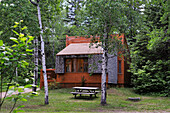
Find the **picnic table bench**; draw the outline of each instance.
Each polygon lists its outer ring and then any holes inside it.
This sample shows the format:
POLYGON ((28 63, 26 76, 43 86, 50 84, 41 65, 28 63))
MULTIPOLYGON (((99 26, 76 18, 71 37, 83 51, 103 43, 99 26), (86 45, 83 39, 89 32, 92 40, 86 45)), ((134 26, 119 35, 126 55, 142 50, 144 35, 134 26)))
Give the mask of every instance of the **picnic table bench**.
POLYGON ((100 89, 97 87, 73 87, 74 90, 75 88, 75 92, 69 92, 74 95, 76 99, 76 95, 78 95, 78 93, 81 97, 82 94, 89 95, 90 95, 90 98, 92 98, 92 95, 95 95, 96 98, 96 94, 100 92, 95 90, 100 89))

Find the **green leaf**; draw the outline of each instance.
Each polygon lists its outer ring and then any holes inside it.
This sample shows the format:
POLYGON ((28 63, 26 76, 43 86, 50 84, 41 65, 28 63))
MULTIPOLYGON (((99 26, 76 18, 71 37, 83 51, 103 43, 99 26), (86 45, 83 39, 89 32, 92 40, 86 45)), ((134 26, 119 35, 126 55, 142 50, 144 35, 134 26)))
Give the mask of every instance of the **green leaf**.
POLYGON ((19 36, 19 33, 14 30, 13 31, 14 33, 19 36))
POLYGON ((13 89, 14 87, 15 86, 10 86, 9 89, 13 89))
POLYGON ((13 45, 12 46, 12 47, 16 47, 18 45, 15 44, 13 45))
POLYGON ((13 37, 10 38, 10 39, 15 42, 18 43, 19 43, 17 39, 13 37))
POLYGON ((18 106, 17 109, 25 107, 25 105, 20 105, 22 106, 18 106))
POLYGON ((24 60, 23 60, 22 59, 22 64, 26 66, 30 64, 26 61, 24 60))
POLYGON ((28 36, 29 38, 30 39, 26 42, 29 43, 35 38, 32 36, 28 36))
POLYGON ((12 99, 14 97, 7 97, 4 99, 12 99))
POLYGON ((3 59, 9 61, 9 58, 8 57, 4 57, 3 59))
POLYGON ((26 85, 25 84, 24 88, 28 88, 33 86, 30 84, 26 85))
POLYGON ((22 29, 21 27, 21 30, 27 29, 27 27, 25 25, 22 29))
POLYGON ((26 112, 23 110, 16 110, 16 112, 14 113, 17 113, 20 112, 18 113, 22 112, 26 112))
POLYGON ((26 37, 22 37, 20 40, 24 42, 25 41, 27 40, 26 37))
POLYGON ((22 101, 27 101, 27 99, 23 98, 19 99, 22 101))
POLYGON ((33 52, 33 49, 26 49, 27 52, 33 52))
POLYGON ((3 32, 4 31, 0 31, 0 36, 3 32))
POLYGON ((24 92, 23 89, 24 88, 18 88, 18 92, 24 92))
POLYGON ((0 40, 0 46, 3 46, 3 42, 4 41, 0 40))

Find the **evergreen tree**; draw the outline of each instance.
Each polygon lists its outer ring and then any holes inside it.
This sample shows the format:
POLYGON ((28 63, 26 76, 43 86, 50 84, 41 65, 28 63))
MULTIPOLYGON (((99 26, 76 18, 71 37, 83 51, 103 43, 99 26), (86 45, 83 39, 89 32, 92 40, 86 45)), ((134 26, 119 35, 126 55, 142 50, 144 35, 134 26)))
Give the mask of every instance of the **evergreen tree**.
POLYGON ((135 90, 139 93, 148 93, 155 94, 163 96, 168 96, 170 91, 169 84, 170 79, 169 72, 169 66, 168 66, 170 62, 168 58, 169 54, 169 48, 168 48, 170 37, 169 39, 168 24, 168 10, 167 12, 168 6, 168 1, 167 1, 161 0, 163 1, 156 1, 150 2, 147 4, 145 4, 144 18, 145 20, 143 25, 142 28, 144 28, 136 37, 136 41, 131 48, 132 48, 132 55, 131 71, 133 74, 133 83, 135 87, 135 90))

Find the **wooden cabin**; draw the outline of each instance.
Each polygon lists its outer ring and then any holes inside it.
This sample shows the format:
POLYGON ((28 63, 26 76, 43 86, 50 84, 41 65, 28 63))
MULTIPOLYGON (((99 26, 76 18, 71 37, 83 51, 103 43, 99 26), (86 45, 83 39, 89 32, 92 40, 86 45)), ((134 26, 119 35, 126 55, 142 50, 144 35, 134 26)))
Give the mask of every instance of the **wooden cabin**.
MULTIPOLYGON (((97 49, 94 43, 94 45, 90 47, 91 38, 80 37, 76 36, 66 36, 66 47, 58 53, 56 55, 56 68, 54 69, 47 69, 47 73, 48 83, 52 83, 52 82, 61 87, 68 88, 76 86, 88 86, 101 87, 101 83, 102 63, 101 65, 102 57, 102 48, 99 46, 97 49)), ((109 57, 108 61, 107 72, 107 80, 106 78, 107 85, 125 86, 129 84, 130 84, 130 74, 126 71, 129 67, 128 63, 127 65, 127 60, 125 60, 125 57, 121 57, 115 56, 113 57, 109 57)), ((116 36, 120 39, 121 39, 122 43, 127 45, 127 43, 124 34, 116 36)), ((42 71, 41 70, 40 79, 40 88, 42 88, 44 84, 42 71)))

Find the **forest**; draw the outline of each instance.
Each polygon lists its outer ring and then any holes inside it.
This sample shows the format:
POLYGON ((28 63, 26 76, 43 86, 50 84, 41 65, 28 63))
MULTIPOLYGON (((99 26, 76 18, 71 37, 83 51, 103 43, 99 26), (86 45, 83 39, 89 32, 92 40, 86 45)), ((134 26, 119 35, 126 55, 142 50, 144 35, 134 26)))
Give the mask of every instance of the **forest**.
MULTIPOLYGON (((169 55, 170 53, 169 48, 170 43, 169 16, 169 0, 114 0, 116 1, 108 0, 0 0, 0 74, 0 91, 3 92, 7 91, 12 87, 24 86, 28 84, 34 84, 33 89, 35 91, 39 81, 40 69, 43 69, 44 74, 46 69, 55 68, 55 62, 56 54, 65 47, 66 35, 73 36, 85 36, 90 35, 94 36, 96 35, 101 36, 103 47, 106 52, 106 56, 110 49, 117 47, 117 50, 122 50, 121 45, 114 45, 108 38, 109 35, 114 34, 119 34, 124 33, 125 37, 126 37, 130 53, 128 56, 125 51, 124 55, 130 60, 130 67, 128 71, 131 73, 131 86, 136 93, 144 95, 154 95, 164 97, 170 97, 170 64, 169 55)), ((46 102, 44 103, 48 104, 48 84, 45 88, 46 102)), ((4 99, 0 99, 0 107, 3 103, 4 99)), ((105 88, 102 93, 105 93, 105 88)))

